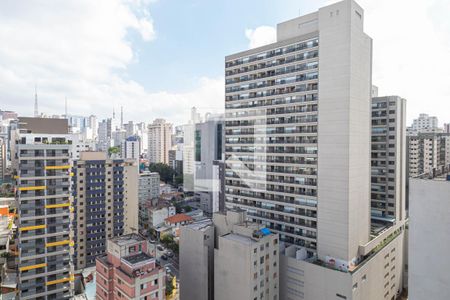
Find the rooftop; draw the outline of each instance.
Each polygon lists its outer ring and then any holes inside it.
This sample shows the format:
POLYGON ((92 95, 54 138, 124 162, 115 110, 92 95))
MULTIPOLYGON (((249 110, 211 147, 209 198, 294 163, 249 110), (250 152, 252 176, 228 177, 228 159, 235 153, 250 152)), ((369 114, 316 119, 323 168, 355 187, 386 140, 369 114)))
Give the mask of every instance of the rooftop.
POLYGON ((133 255, 132 255, 122 258, 125 262, 131 265, 140 264, 138 263, 146 262, 150 262, 155 259, 151 256, 143 252, 141 252, 141 253, 133 255))
POLYGON ((145 238, 138 234, 132 233, 130 234, 129 234, 113 238, 113 239, 110 241, 120 246, 131 244, 133 244, 141 241, 145 241, 145 238))
POLYGON ((176 214, 176 215, 166 218, 165 221, 169 223, 176 224, 174 223, 188 222, 193 221, 193 218, 185 214, 176 214))

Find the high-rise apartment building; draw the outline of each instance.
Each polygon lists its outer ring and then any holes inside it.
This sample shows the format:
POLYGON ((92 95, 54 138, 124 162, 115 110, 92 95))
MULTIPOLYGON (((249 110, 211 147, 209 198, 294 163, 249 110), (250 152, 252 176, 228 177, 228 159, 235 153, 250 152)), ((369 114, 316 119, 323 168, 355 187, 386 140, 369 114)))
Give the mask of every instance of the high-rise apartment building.
POLYGON ((140 144, 140 140, 138 136, 130 136, 123 141, 122 140, 121 147, 121 157, 125 159, 133 159, 138 160, 140 157, 141 151, 140 144))
POLYGON ((147 200, 149 200, 158 199, 158 198, 160 194, 160 177, 159 173, 155 172, 143 171, 145 172, 140 173, 139 176, 139 202, 143 202, 147 200))
POLYGON ((450 164, 450 134, 444 133, 419 133, 415 135, 408 135, 407 139, 408 155, 408 173, 410 177, 416 177, 423 174, 431 173, 433 170, 450 164))
POLYGON ((7 150, 6 146, 7 142, 2 138, 0 138, 0 184, 2 184, 4 182, 6 169, 7 165, 7 150))
POLYGON ((444 123, 443 130, 444 133, 450 133, 450 123, 444 123))
POLYGON ((129 234, 123 236, 114 238, 107 241, 106 255, 99 256, 96 260, 96 299, 104 300, 127 299, 140 300, 144 299, 151 300, 159 300, 166 299, 165 294, 165 279, 166 275, 164 269, 157 264, 156 260, 150 253, 150 246, 148 241, 139 235, 135 234, 129 234))
POLYGON ((371 144, 372 150, 371 211, 372 223, 393 223, 397 220, 405 220, 405 206, 406 190, 405 192, 406 172, 406 100, 397 96, 389 96, 387 97, 378 97, 372 98, 372 139, 371 144))
POLYGON ((74 210, 73 219, 75 241, 74 264, 77 271, 85 268, 94 266, 96 257, 105 253, 107 240, 125 234, 137 231, 138 227, 138 168, 136 160, 108 159, 105 152, 82 152, 80 159, 74 162, 73 175, 74 210))
POLYGON ((70 299, 73 293, 73 270, 70 253, 73 245, 70 221, 71 193, 71 180, 70 149, 72 141, 68 132, 67 119, 19 118, 17 131, 13 133, 14 149, 13 167, 16 180, 17 220, 18 233, 17 242, 19 251, 18 262, 18 299, 70 299))
POLYGON ((322 259, 333 257, 349 263, 358 259, 358 246, 369 241, 370 213, 368 198, 370 194, 370 114, 372 41, 363 31, 363 11, 354 1, 344 1, 321 9, 316 12, 277 25, 277 43, 231 55, 226 57, 226 123, 225 127, 226 181, 226 201, 228 207, 240 207, 248 210, 248 217, 265 225, 280 234, 283 241, 306 247, 309 256, 317 255, 322 259))
POLYGON ((345 0, 322 8, 315 12, 277 25, 277 41, 272 44, 249 50, 226 57, 226 98, 225 153, 226 157, 225 184, 226 206, 246 209, 249 220, 261 223, 278 234, 287 247, 283 249, 280 267, 280 299, 308 299, 312 300, 345 299, 393 299, 403 290, 403 239, 405 226, 403 220, 373 229, 370 216, 371 164, 371 92, 372 40, 363 31, 364 11, 355 1, 345 0))
POLYGON ((450 173, 448 168, 442 172, 442 168, 422 176, 410 179, 409 211, 410 215, 409 228, 408 268, 409 280, 408 286, 409 288, 408 295, 410 299, 431 299, 442 300, 447 299, 450 294, 450 289, 448 273, 450 266, 450 260, 447 259, 447 253, 450 246, 450 236, 448 230, 450 227, 450 218, 448 218, 448 214, 450 207, 449 197, 450 193, 450 173), (433 249, 431 255, 429 249, 433 249), (424 270, 430 270, 430 272, 424 272, 424 270))
POLYGON ((262 299, 266 300, 279 299, 279 245, 278 236, 262 225, 246 221, 246 212, 242 210, 228 210, 226 214, 216 213, 213 217, 213 222, 206 220, 181 227, 180 242, 180 293, 181 299, 188 299, 207 300, 211 299, 222 300, 234 299, 247 300, 262 299))
POLYGON ((147 156, 151 164, 152 163, 161 163, 168 164, 169 162, 168 152, 171 150, 172 130, 172 124, 168 123, 163 119, 157 119, 153 121, 153 123, 148 125, 148 150, 147 156))
POLYGON ((195 151, 194 156, 195 160, 194 189, 196 199, 200 201, 200 208, 209 215, 219 211, 219 194, 221 186, 220 181, 219 164, 214 161, 224 161, 224 124, 223 115, 209 115, 204 122, 195 124, 194 143, 194 147, 195 151))
POLYGON ((101 121, 98 125, 98 150, 103 151, 107 151, 110 146, 111 146, 112 130, 112 120, 109 118, 101 121))
POLYGON ((440 132, 443 130, 438 127, 438 121, 437 117, 433 116, 429 116, 428 114, 420 114, 418 118, 413 120, 413 122, 412 126, 408 128, 408 134, 427 133, 440 132))

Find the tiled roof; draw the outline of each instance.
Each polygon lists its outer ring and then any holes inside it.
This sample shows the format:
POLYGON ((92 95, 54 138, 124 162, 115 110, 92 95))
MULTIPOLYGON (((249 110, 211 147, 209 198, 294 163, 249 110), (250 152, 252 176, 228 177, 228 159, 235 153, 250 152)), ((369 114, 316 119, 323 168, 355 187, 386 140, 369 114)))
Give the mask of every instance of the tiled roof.
POLYGON ((176 215, 166 218, 165 221, 172 224, 177 223, 193 221, 193 218, 185 214, 176 214, 176 215))

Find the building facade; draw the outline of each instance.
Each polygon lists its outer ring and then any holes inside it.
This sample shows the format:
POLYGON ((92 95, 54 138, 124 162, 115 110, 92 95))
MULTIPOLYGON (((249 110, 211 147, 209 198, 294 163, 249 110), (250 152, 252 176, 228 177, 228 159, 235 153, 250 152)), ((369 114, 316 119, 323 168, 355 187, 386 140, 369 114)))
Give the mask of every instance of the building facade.
POLYGON ((246 221, 246 213, 242 210, 230 210, 225 213, 216 213, 213 217, 213 222, 205 220, 181 227, 180 240, 180 299, 217 300, 239 299, 246 300, 262 299, 266 300, 279 299, 279 236, 259 224, 246 221))
POLYGON ((140 158, 141 152, 140 141, 138 136, 131 136, 122 141, 121 146, 121 157, 125 159, 133 159, 137 160, 140 158))
POLYGON ((431 173, 433 170, 450 164, 450 134, 444 133, 419 133, 415 135, 408 135, 407 139, 408 155, 408 173, 410 177, 416 177, 423 174, 431 173))
POLYGON ((99 256, 96 260, 96 299, 104 300, 127 299, 133 299, 140 300, 144 299, 159 300, 166 299, 165 294, 165 270, 157 264, 155 258, 150 255, 150 247, 148 242, 142 237, 136 234, 129 234, 119 237, 109 239, 107 243, 106 255, 99 256))
POLYGON ((81 270, 85 268, 94 266, 96 257, 105 253, 107 240, 125 234, 137 231, 138 227, 138 168, 135 160, 108 159, 105 152, 82 152, 79 160, 74 162, 73 175, 73 188, 74 203, 73 224, 75 240, 74 263, 76 270, 81 270))
POLYGON ((17 241, 19 251, 18 262, 18 299, 70 299, 73 294, 73 268, 70 255, 73 244, 70 220, 71 194, 71 175, 70 154, 71 140, 68 131, 67 120, 57 119, 25 118, 19 118, 19 123, 18 131, 14 133, 13 166, 16 183, 17 221, 18 232, 17 241))
POLYGON ((397 96, 389 96, 387 97, 378 97, 372 98, 372 134, 371 149, 372 153, 371 186, 371 215, 373 223, 379 222, 382 223, 388 222, 393 224, 397 220, 405 220, 406 176, 406 100, 397 96))
POLYGON ((354 1, 345 1, 321 9, 317 12, 278 24, 276 43, 232 55, 226 57, 226 106, 225 145, 226 165, 225 186, 227 207, 240 207, 247 210, 250 219, 261 223, 280 234, 283 241, 305 247, 309 256, 332 257, 350 262, 358 258, 358 246, 369 239, 370 216, 369 201, 360 201, 370 196, 370 125, 371 57, 372 41, 363 31, 363 11, 354 1), (336 207, 352 207, 352 209, 336 213, 336 207))
POLYGON ((439 132, 443 130, 438 127, 438 121, 437 117, 433 116, 429 116, 428 114, 420 114, 418 118, 413 120, 412 126, 408 128, 408 134, 428 133, 439 132))
POLYGON ((169 164, 169 159, 168 155, 171 148, 172 142, 172 124, 168 123, 163 119, 156 119, 153 123, 148 125, 148 150, 147 156, 151 164, 152 163, 160 163, 169 164))
POLYGON ((221 185, 219 171, 219 165, 216 161, 224 161, 224 126, 223 115, 208 116, 204 122, 195 124, 195 141, 194 146, 195 152, 194 156, 195 160, 194 187, 195 198, 200 201, 200 208, 206 213, 210 215, 219 211, 219 196, 221 185))
POLYGON ((450 193, 450 177, 448 172, 438 176, 429 175, 422 178, 411 178, 410 182, 409 211, 410 215, 409 230, 408 269, 409 278, 408 289, 409 287, 408 295, 410 299, 431 299, 442 300, 447 299, 450 294, 450 288, 448 275, 448 271, 450 267, 450 260, 447 259, 447 250, 450 246, 450 236, 448 230, 450 227, 450 220, 447 215, 450 209, 449 197, 450 193), (430 273, 423 270, 432 270, 430 273), (431 255, 429 249, 433 249, 431 255))

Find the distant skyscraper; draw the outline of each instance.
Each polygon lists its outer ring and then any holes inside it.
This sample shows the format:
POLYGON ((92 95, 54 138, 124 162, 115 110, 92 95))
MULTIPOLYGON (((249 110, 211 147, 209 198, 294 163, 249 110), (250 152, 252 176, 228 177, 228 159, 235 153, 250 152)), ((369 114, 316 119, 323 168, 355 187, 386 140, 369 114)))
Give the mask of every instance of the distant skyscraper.
POLYGON ((372 169, 371 174, 372 178, 371 183, 371 210, 372 224, 377 223, 392 223, 405 219, 406 175, 406 100, 396 96, 389 96, 387 97, 378 97, 372 98, 372 169))
POLYGON ((138 227, 138 171, 137 162, 133 160, 118 160, 108 159, 105 152, 82 152, 79 160, 74 162, 73 176, 74 190, 74 219, 73 223, 75 242, 74 264, 77 271, 85 268, 94 266, 96 257, 105 253, 107 239, 136 231, 138 227))
POLYGON ((450 123, 445 123, 443 127, 444 133, 450 133, 450 123))
POLYGON ((442 131, 438 126, 438 121, 437 117, 433 116, 429 116, 428 114, 420 114, 418 118, 413 120, 413 122, 412 126, 408 128, 408 134, 427 133, 439 132, 442 131))
POLYGON ((141 152, 140 145, 140 141, 138 136, 131 136, 122 141, 121 146, 121 157, 123 158, 139 160, 141 152))
POLYGON ((112 123, 111 119, 103 119, 98 125, 98 146, 97 148, 101 151, 107 151, 110 146, 111 146, 112 130, 112 123))
POLYGON ((156 119, 153 123, 148 125, 148 158, 151 163, 160 163, 169 164, 169 160, 168 153, 171 148, 172 124, 168 123, 163 119, 156 119))
POLYGON ((224 115, 209 115, 204 122, 195 124, 194 143, 195 155, 194 153, 195 163, 194 190, 196 198, 200 201, 201 209, 205 212, 209 214, 219 211, 219 194, 221 186, 218 169, 220 165, 213 163, 216 161, 224 161, 224 115))

